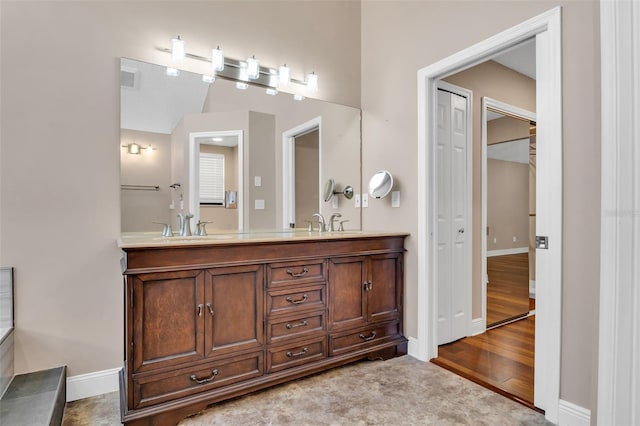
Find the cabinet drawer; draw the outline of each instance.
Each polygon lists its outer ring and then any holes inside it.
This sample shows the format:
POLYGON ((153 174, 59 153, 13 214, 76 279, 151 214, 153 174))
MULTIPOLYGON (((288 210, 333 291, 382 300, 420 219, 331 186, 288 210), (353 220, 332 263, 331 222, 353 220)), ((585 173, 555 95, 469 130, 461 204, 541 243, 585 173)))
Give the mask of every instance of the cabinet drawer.
POLYGON ((325 328, 325 310, 315 312, 290 316, 282 318, 270 319, 268 324, 267 333, 267 338, 268 344, 286 338, 298 338, 306 336, 313 333, 324 332, 325 328))
POLYGON ((330 355, 335 355, 384 342, 400 335, 399 322, 392 322, 358 329, 347 333, 330 335, 330 355))
POLYGON ((272 348, 268 351, 267 358, 267 372, 274 372, 326 358, 327 354, 326 343, 326 338, 325 336, 293 345, 276 348, 272 348))
POLYGON ((298 287, 275 290, 270 291, 267 298, 267 311, 269 315, 277 313, 293 312, 298 311, 322 308, 326 307, 326 286, 323 284, 312 286, 298 287))
POLYGON ((312 260, 269 264, 267 271, 268 287, 275 287, 289 285, 295 283, 299 284, 322 281, 326 281, 326 263, 324 259, 316 259, 312 260))
POLYGON ((184 368, 161 374, 133 377, 134 397, 134 408, 140 408, 175 399, 257 377, 262 376, 264 368, 264 356, 262 351, 200 365, 184 368))

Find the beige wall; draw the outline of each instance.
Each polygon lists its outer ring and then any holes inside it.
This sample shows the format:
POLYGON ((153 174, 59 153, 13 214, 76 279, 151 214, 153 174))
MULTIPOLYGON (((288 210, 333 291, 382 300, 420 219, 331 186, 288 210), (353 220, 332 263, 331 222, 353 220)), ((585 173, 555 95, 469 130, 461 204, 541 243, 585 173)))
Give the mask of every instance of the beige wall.
POLYGON ((159 191, 145 190, 121 190, 120 198, 121 208, 121 226, 122 232, 140 231, 161 231, 162 227, 152 222, 170 223, 170 214, 169 205, 171 201, 170 177, 171 157, 171 135, 125 129, 121 129, 121 145, 136 143, 144 148, 150 144, 155 148, 151 153, 143 152, 137 155, 129 154, 126 147, 120 147, 121 184, 126 185, 135 185, 158 186, 159 191))
POLYGON ((296 138, 295 139, 295 222, 297 227, 303 228, 307 225, 305 221, 312 220, 312 215, 318 212, 318 206, 320 197, 319 188, 319 148, 318 144, 319 132, 316 130, 296 138))
MULTIPOLYGON (((530 126, 528 121, 517 119, 510 117, 502 117, 487 122, 487 144, 490 144, 528 138, 530 134, 530 126)), ((535 82, 532 87, 530 80, 523 80, 523 83, 529 87, 532 93, 527 96, 531 96, 535 107, 535 82)), ((533 109, 531 112, 535 112, 533 109)))
POLYGON ((515 162, 487 159, 487 225, 489 229, 487 237, 487 251, 499 250, 528 247, 529 235, 529 165, 515 162), (513 237, 517 238, 515 243, 513 237))
POLYGON ((417 299, 417 264, 425 259, 417 258, 417 71, 463 49, 558 5, 562 5, 563 43, 563 91, 564 173, 563 182, 564 196, 562 336, 561 349, 561 398, 594 411, 596 394, 598 314, 600 197, 599 182, 600 85, 599 76, 599 3, 595 1, 542 1, 370 2, 362 2, 362 52, 363 176, 367 179, 376 169, 385 168, 392 172, 403 194, 401 208, 395 209, 386 203, 372 203, 363 212, 363 229, 405 230, 413 235, 407 240, 405 314, 406 335, 416 337, 417 299))
POLYGON ((122 278, 116 241, 120 233, 119 112, 119 57, 128 57, 166 65, 171 58, 154 47, 167 45, 178 33, 187 41, 188 50, 205 56, 210 46, 220 44, 229 56, 243 58, 255 54, 266 64, 286 63, 292 67, 294 77, 301 78, 303 72, 314 71, 321 76, 317 97, 339 103, 360 106, 360 5, 356 2, 115 2, 2 2, 0 22, 1 82, 1 130, 0 199, 2 204, 0 264, 16 266, 16 373, 67 364, 70 376, 122 366, 122 278))

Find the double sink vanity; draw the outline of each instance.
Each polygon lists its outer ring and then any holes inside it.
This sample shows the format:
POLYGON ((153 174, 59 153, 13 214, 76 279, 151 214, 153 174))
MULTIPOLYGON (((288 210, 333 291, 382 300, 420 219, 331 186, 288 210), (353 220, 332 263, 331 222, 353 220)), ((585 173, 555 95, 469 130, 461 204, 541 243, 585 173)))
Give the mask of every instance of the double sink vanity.
POLYGON ((203 237, 163 237, 158 234, 142 233, 123 234, 119 244, 123 252, 125 319, 125 360, 120 379, 122 423, 134 425, 176 424, 183 418, 203 410, 210 404, 282 383, 361 359, 386 359, 405 354, 407 342, 403 335, 402 322, 404 233, 330 232, 294 231, 278 233, 215 234, 203 237))
MULTIPOLYGON (((121 247, 124 279, 124 365, 120 377, 121 419, 127 425, 170 425, 215 403, 363 359, 386 359, 406 353, 407 345, 402 326, 404 233, 362 233, 360 198, 367 195, 362 187, 360 109, 307 98, 295 99, 289 94, 265 95, 263 87, 249 87, 239 92, 234 81, 222 77, 206 84, 201 75, 182 70, 169 76, 167 67, 121 58, 121 247), (200 173, 209 156, 222 164, 215 196, 201 191, 209 175, 200 173), (316 216, 320 224, 299 229, 316 216), (192 237, 189 218, 199 225, 192 237), (320 194, 321 182, 326 182, 324 194, 320 194), (265 232, 269 229, 287 229, 283 232, 265 232)), ((375 174, 368 192, 374 198, 384 197, 394 185, 390 173, 382 171, 375 174)))

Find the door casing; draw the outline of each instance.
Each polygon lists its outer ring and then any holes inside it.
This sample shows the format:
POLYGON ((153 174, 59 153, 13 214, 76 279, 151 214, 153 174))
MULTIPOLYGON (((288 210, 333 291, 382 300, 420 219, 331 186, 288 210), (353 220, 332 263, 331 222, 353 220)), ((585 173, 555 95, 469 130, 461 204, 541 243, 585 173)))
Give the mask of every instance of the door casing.
POLYGON ((537 252, 537 261, 545 265, 541 274, 536 277, 537 314, 535 344, 534 404, 545 411, 546 419, 557 424, 560 398, 560 365, 562 278, 562 65, 561 7, 556 7, 418 71, 418 259, 425 259, 418 262, 418 307, 417 338, 409 339, 409 354, 424 361, 437 357, 437 300, 434 234, 436 230, 434 218, 435 187, 434 160, 437 83, 440 79, 483 62, 531 38, 536 36, 537 113, 537 153, 539 161, 538 168, 538 187, 545 187, 545 193, 537 195, 537 207, 542 214, 537 216, 537 232, 549 237, 549 249, 537 252))

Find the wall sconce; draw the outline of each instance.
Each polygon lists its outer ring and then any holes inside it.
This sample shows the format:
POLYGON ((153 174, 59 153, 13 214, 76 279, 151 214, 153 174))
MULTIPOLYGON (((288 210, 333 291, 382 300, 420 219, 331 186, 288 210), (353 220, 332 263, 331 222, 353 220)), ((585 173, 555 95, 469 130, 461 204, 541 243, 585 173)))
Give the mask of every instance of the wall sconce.
MULTIPOLYGON (((203 77, 203 81, 211 83, 218 77, 237 82, 246 83, 265 88, 278 89, 293 83, 305 86, 311 91, 318 91, 318 76, 315 72, 307 75, 304 81, 291 78, 291 69, 285 64, 275 68, 261 66, 259 61, 254 55, 244 61, 226 57, 220 46, 211 50, 211 57, 209 58, 186 52, 184 40, 179 37, 172 39, 172 49, 158 47, 158 50, 172 54, 174 60, 181 60, 187 58, 210 63, 215 73, 215 78, 210 76, 203 77)), ((174 68, 167 68, 168 75, 178 76, 179 70, 174 68)))
POLYGON ((142 146, 134 142, 135 143, 132 143, 121 145, 123 148, 127 148, 127 153, 137 155, 141 154, 143 151, 147 154, 150 154, 157 149, 150 144, 143 150, 142 146))

